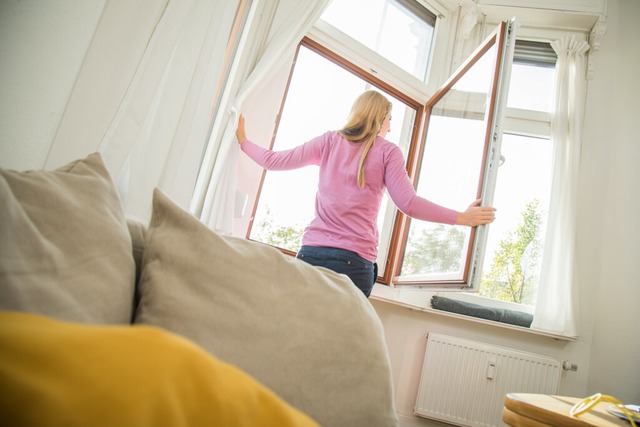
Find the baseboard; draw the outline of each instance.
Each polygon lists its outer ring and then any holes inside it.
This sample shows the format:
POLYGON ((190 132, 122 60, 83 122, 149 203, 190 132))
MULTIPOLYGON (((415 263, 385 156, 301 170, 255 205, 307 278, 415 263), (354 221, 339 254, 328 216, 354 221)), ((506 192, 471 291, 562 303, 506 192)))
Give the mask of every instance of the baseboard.
POLYGON ((401 427, 451 427, 451 424, 444 423, 429 419, 416 416, 412 414, 404 414, 398 413, 399 425, 401 427))

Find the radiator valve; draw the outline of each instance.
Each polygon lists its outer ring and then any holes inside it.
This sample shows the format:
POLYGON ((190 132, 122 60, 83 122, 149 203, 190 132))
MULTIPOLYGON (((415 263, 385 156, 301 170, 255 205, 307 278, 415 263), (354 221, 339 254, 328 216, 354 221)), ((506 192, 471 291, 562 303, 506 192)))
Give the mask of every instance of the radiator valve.
POLYGON ((569 361, 565 360, 564 362, 563 360, 562 367, 564 371, 567 371, 576 372, 578 369, 578 365, 569 361))

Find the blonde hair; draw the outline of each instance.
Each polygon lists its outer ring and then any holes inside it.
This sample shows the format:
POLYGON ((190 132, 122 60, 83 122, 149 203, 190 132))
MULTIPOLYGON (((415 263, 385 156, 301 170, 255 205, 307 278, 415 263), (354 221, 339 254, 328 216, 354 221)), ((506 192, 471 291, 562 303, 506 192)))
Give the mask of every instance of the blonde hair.
POLYGON ((359 188, 365 187, 364 164, 369 151, 381 129, 381 126, 385 118, 391 111, 392 104, 385 96, 374 90, 368 90, 357 97, 353 104, 348 118, 346 124, 338 131, 345 139, 357 143, 363 143, 364 147, 359 161, 357 178, 359 188))

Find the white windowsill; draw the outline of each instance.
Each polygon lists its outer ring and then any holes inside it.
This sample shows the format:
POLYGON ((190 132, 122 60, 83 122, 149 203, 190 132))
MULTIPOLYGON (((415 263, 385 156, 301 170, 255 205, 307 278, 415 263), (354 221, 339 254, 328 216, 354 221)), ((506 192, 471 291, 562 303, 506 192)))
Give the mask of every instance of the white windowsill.
POLYGON ((432 296, 437 293, 421 290, 401 289, 384 285, 376 284, 373 289, 369 298, 378 301, 401 306, 406 308, 431 314, 450 317, 463 320, 521 332, 527 334, 531 334, 548 337, 559 340, 568 341, 576 341, 577 337, 566 336, 549 332, 524 327, 490 320, 449 312, 432 308, 430 302, 432 296))

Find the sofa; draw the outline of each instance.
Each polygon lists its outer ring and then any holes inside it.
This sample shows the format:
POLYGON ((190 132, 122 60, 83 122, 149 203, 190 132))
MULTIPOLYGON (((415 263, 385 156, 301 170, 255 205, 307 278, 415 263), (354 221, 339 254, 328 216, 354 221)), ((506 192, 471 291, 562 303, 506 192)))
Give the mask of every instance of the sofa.
POLYGON ((151 219, 145 223, 125 218, 113 181, 99 153, 95 153, 54 170, 20 171, 0 169, 0 408, 4 425, 20 426, 87 425, 172 426, 176 425, 261 426, 315 425, 349 427, 398 426, 390 365, 382 326, 368 299, 344 276, 299 261, 267 245, 215 233, 157 188, 154 192, 151 219))

